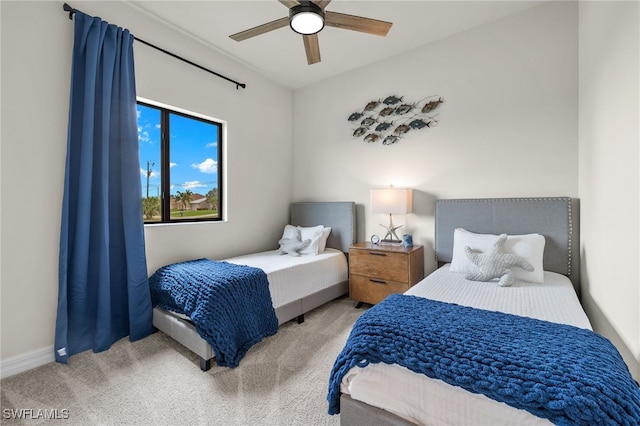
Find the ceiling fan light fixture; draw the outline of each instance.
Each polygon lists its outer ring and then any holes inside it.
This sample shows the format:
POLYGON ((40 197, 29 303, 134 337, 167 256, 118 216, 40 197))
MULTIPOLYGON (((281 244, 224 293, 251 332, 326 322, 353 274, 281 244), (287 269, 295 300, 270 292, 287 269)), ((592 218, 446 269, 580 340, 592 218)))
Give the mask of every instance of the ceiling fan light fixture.
POLYGON ((303 35, 309 35, 317 33, 324 28, 324 13, 322 9, 314 3, 309 2, 306 4, 302 4, 295 6, 290 9, 289 18, 290 27, 296 32, 303 35))

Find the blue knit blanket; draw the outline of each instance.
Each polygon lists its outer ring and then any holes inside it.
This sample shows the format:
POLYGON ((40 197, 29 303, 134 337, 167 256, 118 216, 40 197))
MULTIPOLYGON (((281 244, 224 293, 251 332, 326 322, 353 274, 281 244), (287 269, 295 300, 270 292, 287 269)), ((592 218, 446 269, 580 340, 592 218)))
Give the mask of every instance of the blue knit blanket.
POLYGON ((236 367, 249 349, 265 337, 275 334, 278 329, 278 321, 273 308, 266 274, 258 268, 206 259, 200 259, 167 265, 157 270, 149 279, 153 305, 189 316, 193 322, 199 335, 209 343, 214 351, 217 364, 221 366, 236 367))
POLYGON ((392 295, 363 314, 355 324, 344 348, 336 360, 330 376, 328 398, 330 415, 339 413, 340 383, 344 375, 354 366, 363 367, 370 363, 398 364, 411 370, 524 410, 559 425, 640 425, 640 390, 615 347, 605 338, 589 330, 513 315, 477 309, 406 295, 392 295))

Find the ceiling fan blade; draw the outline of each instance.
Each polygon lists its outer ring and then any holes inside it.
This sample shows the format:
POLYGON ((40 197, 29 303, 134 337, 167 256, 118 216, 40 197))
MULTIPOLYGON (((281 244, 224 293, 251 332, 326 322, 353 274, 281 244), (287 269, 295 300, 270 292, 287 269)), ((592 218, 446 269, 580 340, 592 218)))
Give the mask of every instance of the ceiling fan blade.
POLYGON ((312 0, 312 2, 316 4, 318 6, 323 10, 326 8, 331 1, 332 0, 312 0))
POLYGON ((253 37, 275 30, 289 25, 289 17, 286 17, 264 24, 255 27, 235 34, 228 36, 236 41, 242 41, 247 39, 253 37))
POLYGON ((307 58, 308 64, 309 65, 320 62, 320 55, 318 39, 317 33, 310 35, 304 35, 303 38, 305 50, 307 58))
POLYGON ((291 8, 300 4, 299 1, 295 0, 278 0, 279 2, 289 8, 291 8))
POLYGON ((340 13, 325 11, 325 25, 328 26, 367 33, 380 36, 386 36, 393 23, 390 22, 340 13))

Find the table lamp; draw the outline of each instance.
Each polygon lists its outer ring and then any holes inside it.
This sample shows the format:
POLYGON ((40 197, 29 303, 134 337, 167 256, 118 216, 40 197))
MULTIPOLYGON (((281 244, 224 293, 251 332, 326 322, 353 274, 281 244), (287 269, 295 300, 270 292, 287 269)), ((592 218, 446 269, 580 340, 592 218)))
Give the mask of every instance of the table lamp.
POLYGON ((392 220, 392 214, 406 214, 412 211, 412 189, 389 188, 384 189, 372 189, 370 192, 370 204, 372 213, 380 213, 389 214, 389 226, 381 225, 388 231, 381 243, 401 243, 400 238, 396 235, 396 230, 402 226, 394 226, 392 220))

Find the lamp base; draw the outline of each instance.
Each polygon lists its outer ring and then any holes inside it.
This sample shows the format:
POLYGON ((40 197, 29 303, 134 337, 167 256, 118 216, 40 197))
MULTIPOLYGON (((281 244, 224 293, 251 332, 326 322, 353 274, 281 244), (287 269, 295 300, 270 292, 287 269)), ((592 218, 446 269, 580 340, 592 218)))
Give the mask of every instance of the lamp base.
POLYGON ((401 245, 403 241, 399 240, 387 239, 383 239, 378 243, 382 244, 395 245, 401 245))
POLYGON ((391 220, 391 214, 390 217, 390 222, 389 226, 388 226, 381 224, 379 225, 385 228, 387 232, 385 236, 381 241, 383 243, 400 243, 402 242, 396 233, 396 230, 403 226, 402 225, 398 226, 394 226, 391 220))

